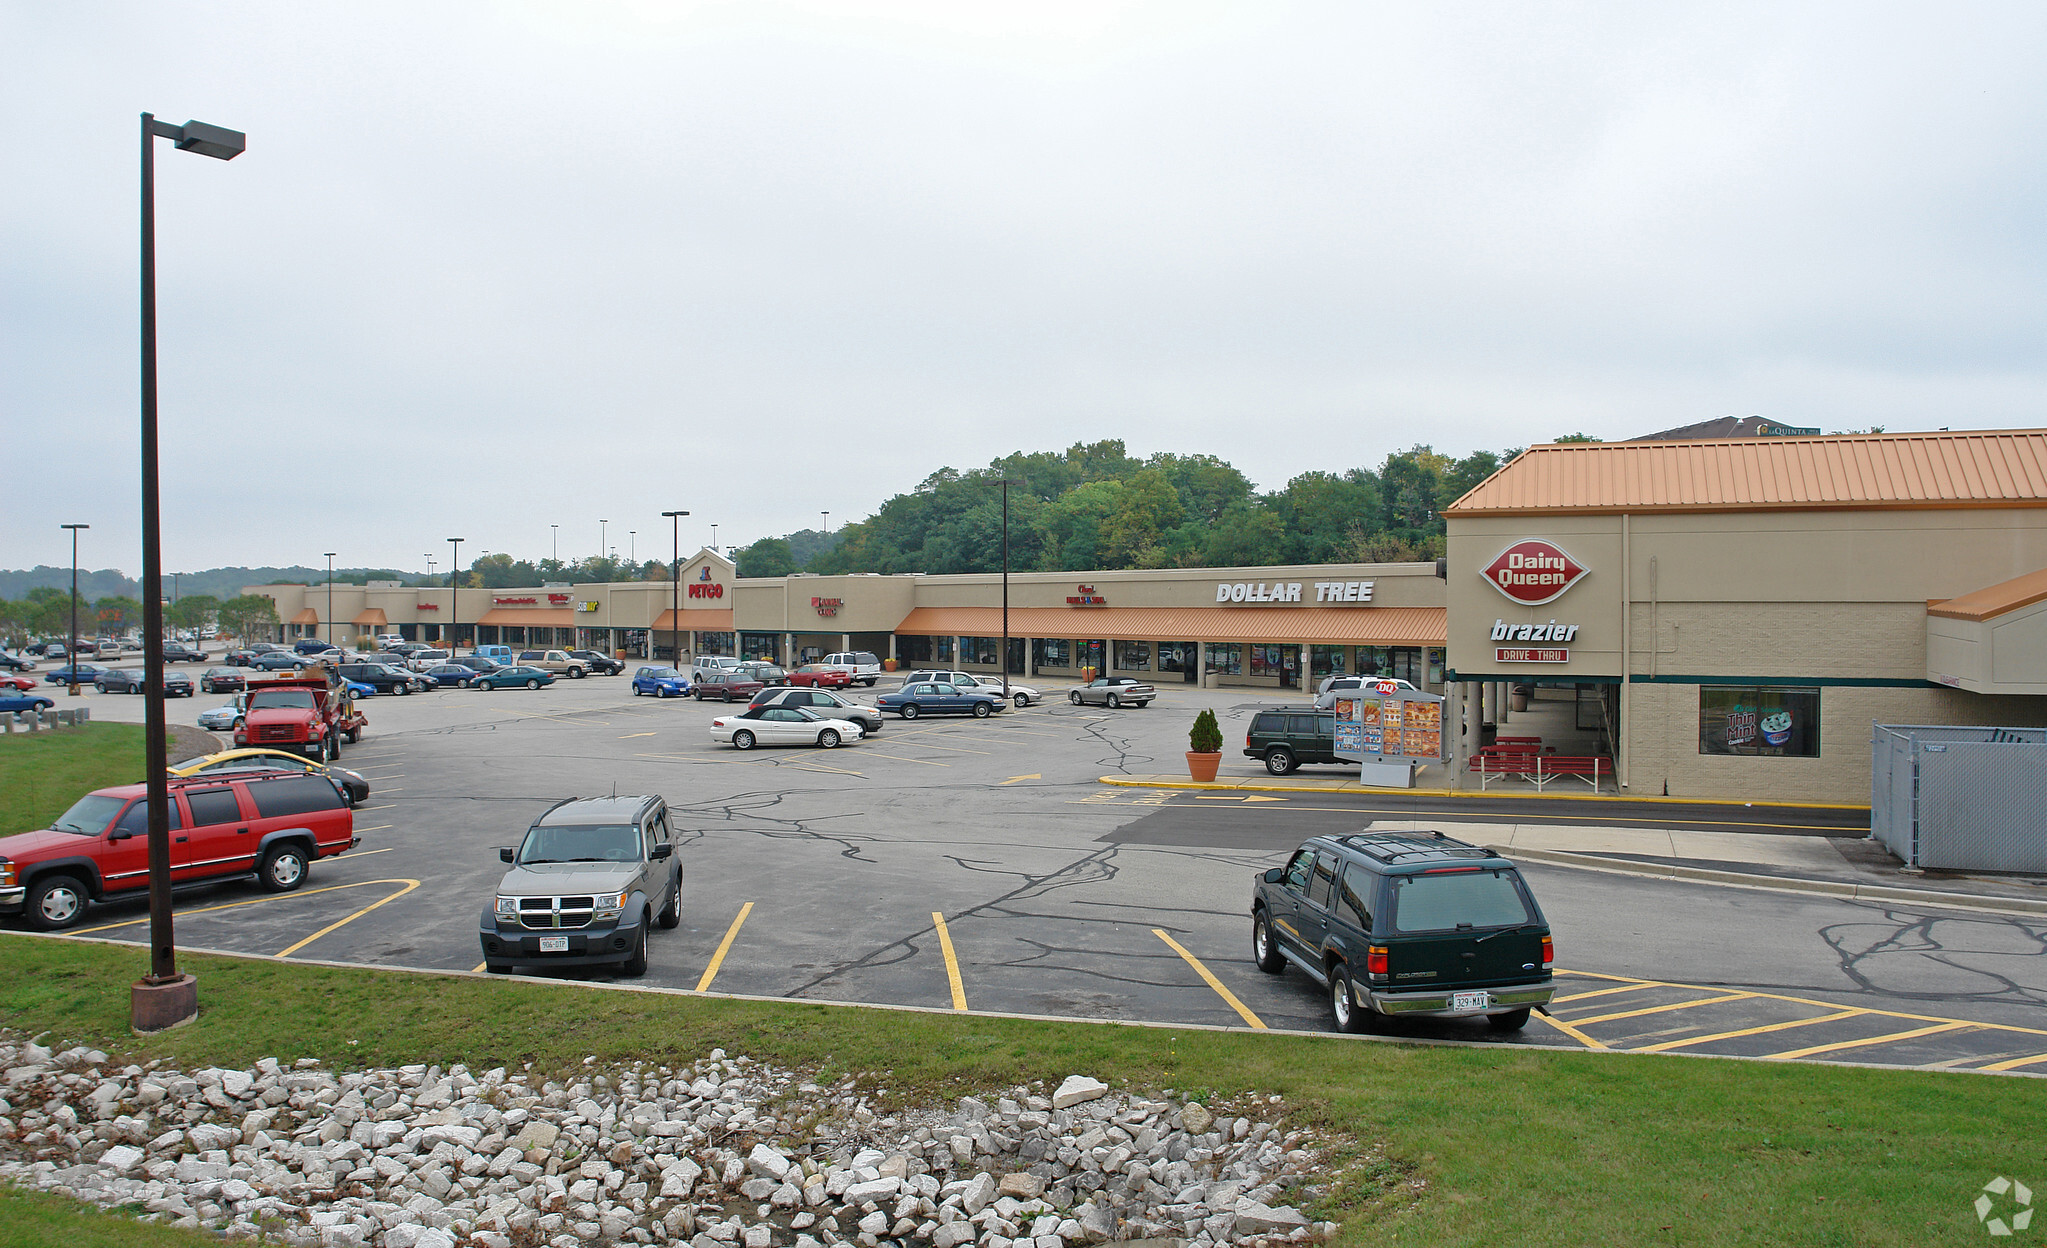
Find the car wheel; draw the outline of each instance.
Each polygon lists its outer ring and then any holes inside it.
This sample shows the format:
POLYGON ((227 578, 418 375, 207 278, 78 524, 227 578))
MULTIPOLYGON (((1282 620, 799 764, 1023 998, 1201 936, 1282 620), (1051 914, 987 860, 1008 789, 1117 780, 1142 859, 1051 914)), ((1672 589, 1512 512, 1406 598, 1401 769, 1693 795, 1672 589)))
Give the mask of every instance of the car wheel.
POLYGON ((325 761, 330 763, 338 761, 341 756, 341 734, 338 730, 329 733, 325 739, 325 761))
POLYGON ((1012 702, 1017 709, 1025 709, 1029 704, 1029 700, 1027 695, 1020 693, 1013 695, 1012 702))
POLYGON ((644 924, 639 930, 633 952, 624 962, 621 969, 626 977, 641 977, 648 971, 647 938, 644 924))
POLYGON ((729 705, 734 700, 733 695, 729 689, 722 694, 721 701, 729 705))
POLYGON ((1121 696, 1113 692, 1106 695, 1105 702, 1108 709, 1121 709, 1121 696))
POLYGON ((972 713, 975 718, 987 718, 994 712, 991 704, 985 701, 979 701, 974 704, 972 713))
POLYGON ((536 679, 530 679, 524 683, 529 690, 538 690, 541 686, 541 682, 536 679))
POLYGON ((750 732, 742 730, 735 733, 731 741, 737 750, 751 750, 755 744, 755 736, 750 732))
POLYGON ((458 688, 467 689, 471 687, 471 680, 467 678, 462 678, 457 681, 458 688))
POLYGON ((827 729, 821 731, 817 739, 818 746, 825 749, 831 749, 840 746, 840 736, 835 730, 827 729))
POLYGON ((96 693, 104 694, 108 691, 105 682, 95 682, 94 686, 96 693))
POLYGON ((906 703, 901 707, 899 713, 905 720, 917 718, 920 709, 916 703, 906 703))
POLYGON ((877 678, 869 678, 863 682, 866 687, 871 687, 875 686, 877 682, 877 678))
POLYGON ((351 730, 345 734, 348 744, 353 745, 359 742, 362 730, 359 728, 351 730))
POLYGON ((1078 706, 1083 705, 1083 700, 1081 695, 1077 689, 1069 692, 1069 700, 1072 705, 1078 706))
POLYGON ((1265 755, 1265 763, 1269 772, 1274 775, 1286 775, 1296 769, 1296 761, 1291 752, 1284 748, 1274 748, 1265 755))
POLYGON ((1277 947, 1267 912, 1262 908, 1254 912, 1253 927, 1253 943, 1254 963, 1260 971, 1270 974, 1277 974, 1283 970, 1285 961, 1277 947))
POLYGON ((1330 997, 1333 1022, 1339 1032, 1356 1034, 1370 1030, 1371 1009, 1358 1001, 1350 980, 1347 964, 1339 963, 1332 968, 1330 976, 1330 997))
POLYGON ((304 849, 295 843, 275 846, 265 854, 258 867, 259 882, 266 891, 281 893, 296 890, 304 882, 308 865, 304 849))
POLYGON ((1487 1015, 1487 1023, 1493 1030, 1503 1032, 1517 1032, 1523 1029, 1530 1019, 1531 1010, 1526 1007, 1499 1014, 1487 1015))
POLYGON ((690 691, 690 696, 695 700, 701 702, 703 696, 701 690, 693 688, 690 691))
POLYGON ((571 679, 582 679, 585 674, 582 668, 575 667, 571 667, 568 673, 571 679))
POLYGON ((201 686, 202 690, 210 695, 216 691, 211 681, 202 679, 201 686))
POLYGON ((659 914, 658 921, 664 930, 671 930, 678 926, 680 921, 680 889, 679 882, 667 904, 659 914))
POLYGON ((44 877, 28 889, 25 912, 30 925, 40 930, 57 930, 73 925, 82 918, 89 901, 85 886, 72 876, 59 874, 44 877))

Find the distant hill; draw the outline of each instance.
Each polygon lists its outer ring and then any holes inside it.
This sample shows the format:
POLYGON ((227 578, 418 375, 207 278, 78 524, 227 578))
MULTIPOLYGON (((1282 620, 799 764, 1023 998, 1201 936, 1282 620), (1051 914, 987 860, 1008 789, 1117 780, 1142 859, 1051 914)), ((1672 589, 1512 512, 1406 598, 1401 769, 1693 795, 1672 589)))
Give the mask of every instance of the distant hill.
MULTIPOLYGON (((283 582, 324 583, 327 575, 325 568, 293 567, 230 567, 178 573, 173 588, 170 572, 165 574, 166 595, 175 590, 178 595, 207 594, 223 599, 239 596, 245 586, 283 582)), ((68 589, 71 582, 70 568, 40 565, 29 570, 0 570, 0 599, 22 599, 34 588, 45 587, 68 589)), ((140 597, 140 583, 117 569, 84 570, 79 571, 79 591, 88 601, 110 596, 140 597)), ((425 578, 420 574, 387 569, 335 569, 335 580, 359 583, 368 580, 394 580, 410 585, 425 578)))

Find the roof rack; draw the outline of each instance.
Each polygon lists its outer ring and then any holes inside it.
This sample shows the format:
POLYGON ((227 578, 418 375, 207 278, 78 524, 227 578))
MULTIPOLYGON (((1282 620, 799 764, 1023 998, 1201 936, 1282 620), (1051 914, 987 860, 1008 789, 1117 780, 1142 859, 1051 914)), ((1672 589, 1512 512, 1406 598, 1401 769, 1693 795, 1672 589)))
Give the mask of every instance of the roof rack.
POLYGON ((1448 856, 1474 858, 1499 858, 1497 851, 1451 838, 1438 829, 1428 834, 1433 840, 1419 845, 1412 844, 1414 840, 1425 835, 1418 832, 1360 832, 1336 838, 1338 842, 1380 861, 1391 863, 1408 858, 1432 856, 1448 856), (1407 848, 1391 848, 1395 844, 1405 843, 1407 848))

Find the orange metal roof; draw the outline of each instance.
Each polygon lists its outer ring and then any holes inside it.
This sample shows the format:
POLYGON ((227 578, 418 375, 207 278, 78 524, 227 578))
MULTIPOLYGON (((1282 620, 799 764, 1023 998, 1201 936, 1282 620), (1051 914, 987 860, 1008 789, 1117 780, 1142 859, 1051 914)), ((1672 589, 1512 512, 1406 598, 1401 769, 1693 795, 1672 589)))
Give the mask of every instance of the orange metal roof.
MULTIPOLYGON (((1013 637, 1081 638, 1139 640, 1443 646, 1446 642, 1446 609, 1424 607, 1294 607, 1279 609, 1228 607, 1151 608, 1137 607, 1062 608, 1058 607, 1010 608, 1008 633, 1013 637)), ((894 630, 900 635, 1001 636, 1003 615, 999 607, 924 607, 913 609, 894 630)))
POLYGON ((1629 513, 1799 509, 2028 507, 2047 506, 2047 429, 1597 444, 1562 444, 1534 446, 1444 510, 1450 516, 1580 513, 1629 513))
POLYGON ((567 608, 493 608, 476 621, 477 625, 492 626, 574 627, 574 610, 567 608))
POLYGON ((1941 602, 1929 603, 1927 615, 1964 620, 1984 621, 2047 599, 2047 568, 1941 602))
POLYGON ((295 626, 316 625, 320 622, 318 613, 315 608, 309 606, 303 608, 293 616, 289 623, 295 626))
POLYGON ((655 631, 665 632, 678 629, 684 631, 731 631, 734 625, 732 608, 685 610, 680 612, 681 622, 678 626, 673 621, 676 613, 671 610, 662 612, 651 628, 655 631))
POLYGON ((368 608, 361 612, 351 621, 352 625, 361 626, 388 626, 388 621, 385 611, 381 608, 368 608))

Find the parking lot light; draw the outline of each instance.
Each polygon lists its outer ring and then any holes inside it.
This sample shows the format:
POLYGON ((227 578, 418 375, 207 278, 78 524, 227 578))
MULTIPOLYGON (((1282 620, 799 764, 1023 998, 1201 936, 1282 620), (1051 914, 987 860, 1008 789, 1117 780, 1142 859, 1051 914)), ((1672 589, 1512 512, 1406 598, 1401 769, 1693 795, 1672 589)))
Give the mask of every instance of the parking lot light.
POLYGON ((672 662, 679 670, 680 662, 679 635, 679 582, 680 572, 679 549, 679 518, 691 514, 685 510, 661 512, 665 518, 670 518, 673 525, 671 578, 672 583, 671 632, 672 662))
POLYGON ((70 613, 70 638, 66 658, 73 669, 72 679, 68 684, 68 696, 78 696, 80 692, 76 669, 78 663, 77 652, 77 640, 78 628, 77 621, 78 531, 90 528, 85 524, 64 524, 59 527, 72 531, 72 579, 70 613))

